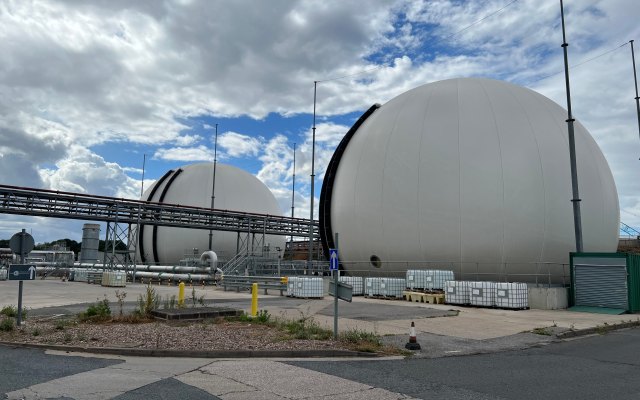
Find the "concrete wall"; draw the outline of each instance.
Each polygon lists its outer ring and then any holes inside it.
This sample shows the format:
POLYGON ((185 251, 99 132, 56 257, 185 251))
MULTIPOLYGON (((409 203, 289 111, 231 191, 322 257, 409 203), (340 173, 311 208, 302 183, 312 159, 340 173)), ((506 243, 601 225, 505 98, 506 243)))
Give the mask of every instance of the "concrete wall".
POLYGON ((529 290, 528 302, 531 309, 539 309, 546 310, 565 309, 568 307, 568 289, 561 287, 530 287, 529 290))

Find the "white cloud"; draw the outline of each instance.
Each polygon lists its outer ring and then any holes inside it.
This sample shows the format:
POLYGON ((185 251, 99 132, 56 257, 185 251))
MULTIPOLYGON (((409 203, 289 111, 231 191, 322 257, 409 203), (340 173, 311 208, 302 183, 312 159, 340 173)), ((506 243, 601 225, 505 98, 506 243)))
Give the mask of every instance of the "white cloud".
POLYGON ((189 146, 203 139, 202 138, 202 137, 198 135, 184 135, 177 137, 175 140, 175 144, 181 147, 189 146))
POLYGON ((157 159, 172 161, 187 161, 191 162, 198 161, 208 161, 213 160, 213 152, 208 148, 202 145, 194 148, 177 147, 179 148, 166 148, 168 149, 161 148, 156 151, 153 157, 157 159))
POLYGON ((39 171, 42 180, 47 188, 56 190, 135 199, 139 198, 139 182, 129 177, 117 163, 107 162, 100 156, 81 146, 72 146, 70 150, 70 156, 57 162, 55 169, 44 168, 39 171))
POLYGON ((226 150, 226 154, 231 157, 236 157, 257 156, 260 151, 261 142, 260 139, 234 132, 226 132, 218 137, 218 142, 219 146, 226 150))

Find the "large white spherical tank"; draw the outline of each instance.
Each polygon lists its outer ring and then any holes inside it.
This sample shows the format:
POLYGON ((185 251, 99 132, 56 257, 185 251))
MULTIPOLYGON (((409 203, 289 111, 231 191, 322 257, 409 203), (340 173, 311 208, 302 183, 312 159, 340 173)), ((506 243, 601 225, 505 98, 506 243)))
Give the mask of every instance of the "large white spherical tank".
MULTIPOLYGON (((272 192, 256 177, 236 167, 218 163, 216 167, 215 188, 215 209, 238 211, 281 216, 282 212, 272 192)), ((199 163, 181 167, 168 172, 143 194, 143 200, 173 204, 210 208, 213 183, 214 163, 199 163)), ((145 226, 141 230, 138 250, 142 255, 141 262, 171 265, 188 256, 198 256, 209 248, 209 230, 145 226)), ((236 232, 213 231, 212 249, 222 261, 235 256, 238 245, 238 236, 236 232)), ((273 250, 277 247, 284 248, 285 236, 266 235, 264 245, 273 250)), ((257 234, 254 243, 262 248, 262 236, 257 234)), ((240 238, 246 247, 246 233, 240 238)))
MULTIPOLYGON (((334 234, 338 232, 340 258, 345 269, 365 273, 435 267, 455 269, 457 279, 507 279, 513 281, 547 281, 547 274, 558 283, 560 275, 568 275, 569 253, 575 249, 572 191, 566 110, 549 99, 529 89, 496 80, 470 78, 441 81, 421 86, 400 95, 374 111, 349 132, 334 155, 326 174, 320 207, 321 230, 325 246, 332 247, 334 234)), ((575 135, 584 251, 615 252, 618 240, 619 208, 615 183, 604 156, 584 126, 575 121, 575 135)))

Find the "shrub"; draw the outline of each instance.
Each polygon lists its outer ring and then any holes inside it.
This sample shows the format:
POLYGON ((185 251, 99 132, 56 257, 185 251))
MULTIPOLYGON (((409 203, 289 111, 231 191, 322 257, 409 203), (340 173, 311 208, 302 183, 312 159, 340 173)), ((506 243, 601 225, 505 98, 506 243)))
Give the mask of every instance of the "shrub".
POLYGON ((141 316, 147 317, 151 316, 151 312, 158 309, 161 301, 160 295, 156 291, 156 289, 152 287, 150 283, 149 283, 144 294, 139 295, 138 300, 138 304, 135 313, 141 316))
POLYGON ((103 300, 99 300, 95 303, 89 306, 86 311, 79 314, 78 316, 81 321, 93 320, 96 321, 102 321, 107 320, 111 318, 111 311, 108 300, 105 295, 105 297, 103 300))
POLYGON ((4 318, 0 323, 0 331, 7 332, 13 331, 15 326, 14 323, 14 319, 12 318, 4 318))
POLYGON ((263 323, 268 323, 271 317, 270 313, 266 310, 259 310, 256 317, 255 318, 258 322, 263 323))
MULTIPOLYGON (((4 315, 11 318, 16 318, 18 314, 17 307, 12 305, 11 305, 3 307, 0 311, 0 315, 4 315)), ((27 309, 23 307, 22 310, 22 319, 26 319, 27 315, 27 309)))
POLYGON ((115 294, 117 298, 119 311, 119 317, 122 317, 123 315, 124 300, 126 297, 126 292, 122 291, 121 293, 118 289, 117 291, 116 289, 115 294))
POLYGON ((17 307, 11 305, 3 307, 0 311, 0 314, 5 315, 5 316, 15 318, 17 315, 17 307))

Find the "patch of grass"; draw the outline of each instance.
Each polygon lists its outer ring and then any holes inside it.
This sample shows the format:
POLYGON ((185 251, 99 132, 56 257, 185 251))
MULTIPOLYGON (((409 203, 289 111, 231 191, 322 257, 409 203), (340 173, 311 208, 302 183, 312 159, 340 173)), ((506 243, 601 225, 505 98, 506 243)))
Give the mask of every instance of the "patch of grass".
POLYGON ((606 321, 603 325, 599 325, 595 327, 596 333, 602 335, 607 333, 613 329, 612 325, 611 327, 606 321))
POLYGON ((304 316, 302 318, 292 321, 286 321, 282 323, 281 327, 295 339, 310 340, 330 340, 333 336, 333 331, 320 327, 318 323, 313 318, 304 316))
POLYGON ((552 334, 552 332, 550 328, 546 327, 543 327, 539 328, 534 328, 531 332, 535 334, 547 336, 551 336, 552 334))
POLYGON ((89 340, 88 339, 86 333, 83 331, 79 331, 76 336, 77 340, 81 342, 85 342, 89 340))
POLYGON ((266 310, 259 310, 256 316, 254 317, 246 313, 243 313, 238 316, 225 317, 224 320, 232 322, 249 322, 258 324, 262 324, 271 326, 275 326, 276 324, 272 319, 270 313, 266 310))
POLYGON ((175 295, 171 295, 169 298, 169 296, 165 297, 163 304, 163 308, 166 310, 168 310, 175 309, 177 304, 177 300, 175 295))
POLYGON ((70 333, 66 332, 63 336, 63 341, 64 343, 68 343, 72 342, 73 338, 73 337, 70 333))
POLYGON ((83 312, 78 315, 78 319, 83 322, 88 321, 105 321, 111 319, 111 311, 108 300, 105 295, 104 300, 99 300, 95 303, 89 306, 86 311, 83 312))
POLYGON ((32 331, 32 336, 36 337, 41 335, 41 333, 40 329, 36 328, 35 327, 32 331))
POLYGON ((15 326, 14 319, 9 317, 5 318, 0 321, 0 331, 5 332, 10 332, 14 330, 15 326))
POLYGON ((54 329, 57 330, 65 330, 71 323, 69 320, 65 319, 59 319, 54 322, 54 329))
POLYGON ((383 346, 382 341, 379 335, 369 332, 363 331, 356 329, 352 329, 338 335, 340 340, 347 343, 352 350, 366 352, 377 352, 381 350, 383 346))
POLYGON ((116 322, 128 323, 132 324, 145 323, 149 322, 153 320, 153 318, 143 315, 139 314, 138 312, 134 312, 134 313, 127 315, 122 315, 124 316, 118 318, 116 322))

